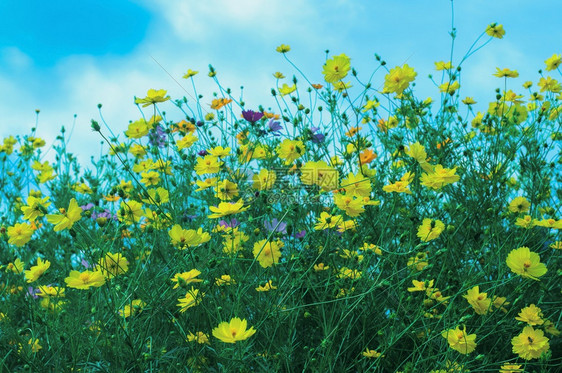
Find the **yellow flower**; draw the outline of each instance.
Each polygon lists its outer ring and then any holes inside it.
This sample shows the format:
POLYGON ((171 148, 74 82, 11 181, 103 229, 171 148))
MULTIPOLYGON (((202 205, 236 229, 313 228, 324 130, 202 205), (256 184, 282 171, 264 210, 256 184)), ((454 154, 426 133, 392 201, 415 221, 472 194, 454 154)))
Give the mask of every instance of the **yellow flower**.
POLYGON ((42 257, 37 259, 37 264, 29 269, 24 271, 27 282, 30 283, 36 281, 39 277, 43 275, 45 271, 49 268, 51 263, 47 260, 43 261, 42 257))
POLYGON ((534 220, 533 223, 535 226, 539 226, 548 228, 557 229, 562 229, 562 219, 558 220, 557 220, 551 218, 547 218, 549 219, 538 220, 534 220))
POLYGON ((541 309, 533 304, 521 309, 521 310, 517 317, 515 317, 516 320, 524 322, 531 326, 537 325, 541 325, 545 322, 542 318, 542 314, 541 309))
POLYGON ((211 109, 218 110, 219 110, 228 104, 232 102, 232 99, 224 98, 216 98, 218 99, 213 99, 211 105, 211 109))
POLYGON ((353 280, 361 278, 362 274, 362 272, 358 270, 345 267, 341 267, 337 276, 339 278, 348 278, 353 280))
POLYGON ((192 287, 191 288, 191 289, 187 291, 186 295, 183 297, 178 299, 179 303, 178 302, 177 306, 180 307, 180 312, 183 313, 188 309, 199 304, 201 302, 202 298, 205 294, 206 293, 203 293, 199 294, 199 290, 192 287))
POLYGON ((179 287, 185 287, 187 284, 201 282, 204 281, 201 279, 195 278, 201 274, 200 270, 195 269, 189 270, 191 271, 180 273, 176 273, 174 277, 171 281, 176 283, 173 288, 174 289, 178 288, 179 287))
POLYGON ((216 192, 214 196, 222 200, 230 200, 239 195, 238 186, 236 183, 233 183, 226 179, 217 183, 217 184, 214 188, 216 192))
POLYGON ((520 334, 512 338, 511 342, 512 344, 512 351, 517 354, 522 358, 526 360, 537 358, 548 351, 550 347, 548 338, 544 336, 543 330, 536 330, 531 326, 526 326, 520 334))
POLYGON ((280 158, 284 160, 286 165, 290 164, 295 160, 299 158, 304 154, 305 148, 303 143, 299 140, 294 140, 286 139, 277 147, 277 153, 280 158))
POLYGON ((494 37, 500 39, 502 39, 505 34, 505 32, 503 28, 503 25, 495 23, 491 23, 493 24, 488 25, 485 31, 489 36, 494 37))
POLYGON ((342 222, 342 216, 340 215, 332 215, 328 213, 323 211, 318 219, 318 221, 315 226, 315 230, 323 230, 331 228, 335 228, 336 226, 342 222))
POLYGON ((211 155, 205 155, 207 156, 197 158, 197 163, 194 168, 194 169, 198 175, 206 174, 211 173, 215 173, 219 172, 220 166, 224 163, 221 161, 219 161, 218 157, 211 155))
POLYGON ((21 247, 31 240, 31 236, 33 235, 34 231, 31 224, 23 223, 16 223, 15 225, 7 228, 7 234, 9 238, 8 243, 16 246, 21 247))
POLYGON ((534 221, 530 215, 526 215, 522 218, 517 218, 515 224, 516 225, 523 228, 528 229, 532 228, 534 225, 534 221))
POLYGON ((15 260, 7 265, 5 271, 10 271, 16 274, 18 274, 23 273, 24 269, 25 263, 18 258, 15 259, 15 260))
POLYGON ((523 369, 519 369, 521 368, 521 365, 513 364, 505 364, 500 367, 499 373, 522 373, 524 372, 523 369))
POLYGON ((80 206, 78 206, 77 202, 73 197, 69 204, 68 210, 60 209, 61 214, 51 214, 47 215, 47 221, 56 226, 52 229, 56 232, 66 229, 70 229, 77 221, 81 219, 82 210, 80 206))
POLYGON ((160 176, 158 172, 154 171, 148 171, 150 172, 145 172, 141 173, 141 178, 140 182, 147 186, 153 186, 157 185, 160 181, 160 176))
POLYGON ((473 308, 477 314, 481 315, 485 315, 489 311, 491 304, 491 299, 487 298, 487 293, 479 293, 479 286, 474 286, 472 289, 468 290, 466 295, 463 296, 473 308))
POLYGON ((149 129, 148 125, 144 119, 140 119, 136 121, 129 124, 128 129, 129 130, 125 131, 125 135, 130 138, 141 138, 149 133, 149 129))
POLYGON ((268 282, 263 285, 258 286, 258 287, 254 289, 259 292, 266 292, 268 291, 277 289, 277 286, 275 286, 272 284, 272 280, 268 280, 268 282))
POLYGON ((422 145, 418 142, 411 144, 405 149, 405 154, 413 158, 418 162, 425 162, 427 158, 427 154, 423 145, 422 145))
POLYGON ((236 317, 227 322, 222 322, 215 328, 212 331, 213 336, 223 342, 228 343, 235 343, 238 341, 246 340, 255 334, 256 330, 252 327, 247 330, 247 321, 236 317))
POLYGON ((400 180, 388 185, 383 186, 382 190, 388 193, 394 192, 399 193, 404 193, 411 194, 411 192, 409 188, 409 184, 413 181, 414 177, 414 174, 410 172, 406 172, 401 178, 400 180))
POLYGON ((338 193, 334 195, 334 201, 337 207, 345 212, 348 216, 353 217, 358 216, 365 211, 364 207, 363 199, 358 198, 352 195, 343 195, 338 193))
POLYGON ((179 225, 175 224, 168 233, 171 239, 172 245, 182 250, 184 250, 188 247, 196 246, 202 243, 201 237, 198 232, 192 229, 188 230, 184 229, 179 225))
POLYGON ((543 77, 539 78, 538 86, 542 89, 539 91, 543 92, 548 91, 546 92, 559 93, 562 91, 562 87, 560 83, 556 80, 549 76, 545 78, 543 77))
POLYGON ((450 347, 455 350, 462 354, 468 354, 474 351, 477 345, 475 341, 477 335, 473 334, 467 335, 465 326, 462 331, 458 326, 454 329, 449 329, 442 332, 441 334, 448 342, 450 347))
POLYGON ((109 279, 113 278, 113 277, 127 272, 129 263, 127 259, 123 255, 119 253, 108 253, 104 257, 100 259, 98 263, 99 269, 104 276, 109 279))
POLYGON ((139 221, 142 216, 145 216, 142 208, 143 206, 142 204, 136 201, 131 201, 124 202, 126 201, 121 201, 120 208, 118 215, 119 221, 123 222, 126 224, 131 224, 139 221))
POLYGON ((259 263, 263 268, 267 268, 279 263, 279 260, 281 256, 280 248, 284 246, 283 242, 279 241, 273 242, 268 241, 266 238, 255 243, 253 248, 253 252, 254 256, 259 263))
POLYGON ((422 174, 420 181, 425 186, 432 189, 437 190, 441 189, 443 186, 457 182, 460 178, 460 176, 456 174, 456 167, 452 169, 448 169, 443 167, 443 166, 439 164, 433 167, 433 172, 426 173, 422 174))
POLYGON ((313 269, 318 272, 322 271, 327 270, 330 268, 329 266, 324 264, 325 263, 319 263, 314 265, 313 269))
POLYGON ((293 86, 288 86, 285 82, 280 89, 279 87, 279 93, 283 96, 287 95, 295 91, 296 91, 296 84, 291 85, 293 86))
POLYGON ((506 263, 513 272, 524 277, 536 280, 547 272, 547 268, 544 263, 540 263, 540 258, 539 254, 530 251, 528 247, 522 247, 513 250, 507 255, 506 263))
POLYGON ((149 89, 145 98, 135 98, 135 104, 142 104, 143 108, 159 102, 164 102, 170 99, 170 97, 166 95, 167 91, 162 89, 161 90, 149 89))
POLYGON ((367 347, 366 350, 363 352, 362 353, 363 356, 367 358, 378 358, 385 355, 383 355, 375 350, 369 350, 367 347))
POLYGON ((180 139, 176 141, 176 145, 178 149, 179 150, 191 147, 194 143, 198 141, 198 137, 190 133, 186 135, 180 139))
POLYGON ((437 71, 448 70, 452 69, 453 67, 451 62, 437 61, 439 62, 434 62, 435 66, 435 68, 437 71))
POLYGON ((562 250, 562 241, 557 241, 553 242, 553 243, 549 245, 549 247, 557 250, 562 250))
POLYGON ((133 300, 124 306, 124 308, 120 309, 117 313, 122 317, 127 318, 131 316, 139 313, 142 312, 142 308, 146 305, 146 303, 140 299, 137 299, 133 300))
POLYGON ((217 286, 230 285, 237 283, 235 281, 230 275, 226 274, 225 275, 221 275, 221 277, 219 278, 215 278, 215 283, 217 286))
POLYGON ((59 297, 64 297, 65 295, 65 288, 61 287, 53 286, 48 285, 50 286, 39 286, 37 295, 40 297, 44 298, 59 297))
POLYGON ((187 79, 196 75, 197 73, 198 75, 198 71, 194 71, 190 69, 188 69, 186 74, 183 75, 182 78, 187 79))
POLYGON ((398 66, 390 70, 388 74, 385 77, 385 82, 383 90, 383 93, 391 93, 402 94, 404 90, 408 88, 410 83, 414 80, 417 75, 413 68, 409 67, 409 65, 405 64, 401 67, 398 66))
POLYGON ((268 190, 272 188, 276 180, 276 175, 275 171, 269 171, 266 169, 261 169, 259 174, 254 174, 252 178, 253 184, 253 188, 260 190, 268 190))
POLYGON ((87 270, 82 272, 74 270, 70 272, 69 276, 65 278, 65 282, 69 288, 73 288, 85 290, 89 289, 91 287, 101 287, 105 282, 105 278, 103 274, 99 271, 91 271, 87 270))
POLYGON ((353 196, 364 197, 368 197, 372 190, 371 184, 369 179, 364 176, 360 173, 354 175, 353 173, 349 173, 347 177, 343 179, 341 183, 341 187, 345 189, 347 195, 353 196))
POLYGON ((196 342, 199 344, 205 344, 210 345, 210 343, 208 335, 200 331, 199 331, 194 334, 190 332, 186 337, 188 342, 196 342))
POLYGON ((562 58, 560 54, 553 54, 551 57, 544 61, 546 66, 546 70, 549 71, 557 69, 562 63, 562 58))
POLYGON ((530 206, 530 204, 528 200, 524 197, 516 197, 510 202, 509 207, 509 211, 513 212, 514 213, 523 213, 528 211, 530 206))
POLYGON ((502 69, 496 67, 496 73, 493 74, 493 76, 501 78, 502 77, 504 77, 515 78, 519 76, 519 73, 515 70, 511 70, 506 68, 502 69))
POLYGON ((291 49, 289 45, 281 44, 276 49, 277 52, 282 53, 286 53, 291 50, 291 49))
POLYGON ((29 196, 27 200, 27 206, 22 206, 21 209, 24 215, 24 220, 35 221, 39 217, 44 215, 47 211, 46 208, 51 204, 48 201, 49 197, 40 198, 40 197, 29 196))
POLYGON ((452 95, 460 88, 460 85, 458 81, 453 81, 455 82, 447 82, 440 85, 437 87, 439 88, 441 92, 446 93, 452 95))
POLYGON ((434 281, 433 279, 429 281, 424 281, 412 280, 413 287, 411 287, 407 288, 408 292, 412 292, 425 291, 433 289, 434 281))
POLYGON ((308 185, 319 185, 324 191, 328 191, 336 189, 338 184, 339 174, 337 170, 329 165, 324 161, 318 161, 316 162, 310 161, 302 166, 300 179, 303 184, 308 185))
POLYGON ((326 63, 324 64, 322 73, 324 74, 324 78, 327 83, 335 83, 341 80, 346 77, 348 73, 351 68, 350 63, 350 58, 343 53, 338 56, 334 56, 334 57, 326 61, 326 63))
POLYGON ((445 228, 445 226, 443 222, 439 220, 433 220, 429 218, 425 218, 422 223, 418 228, 417 236, 423 241, 427 242, 432 240, 438 238, 445 228))
POLYGON ((427 260, 427 253, 425 252, 421 252, 416 254, 416 256, 408 258, 407 266, 417 271, 420 271, 424 269, 429 264, 427 260))
POLYGON ((476 104, 476 101, 471 97, 467 97, 462 100, 462 102, 463 104, 468 105, 472 105, 476 104))
POLYGON ((286 77, 282 74, 284 73, 279 72, 275 72, 274 74, 273 72, 273 76, 277 79, 283 79, 286 77))
POLYGON ((230 215, 239 213, 247 210, 250 206, 243 207, 244 203, 243 199, 239 199, 236 203, 230 202, 222 202, 217 206, 210 206, 209 208, 213 213, 210 215, 208 215, 208 218, 219 218, 230 215))

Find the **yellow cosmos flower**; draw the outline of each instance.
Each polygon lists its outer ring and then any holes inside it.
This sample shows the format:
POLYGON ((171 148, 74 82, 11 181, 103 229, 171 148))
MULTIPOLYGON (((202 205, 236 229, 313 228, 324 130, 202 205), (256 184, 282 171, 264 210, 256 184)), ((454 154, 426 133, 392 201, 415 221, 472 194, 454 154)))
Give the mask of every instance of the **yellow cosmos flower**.
POLYGON ((279 89, 279 93, 283 96, 287 95, 294 92, 297 89, 296 84, 291 85, 293 86, 288 86, 285 82, 279 89))
POLYGON ((48 268, 49 268, 51 263, 47 260, 43 261, 42 257, 37 259, 37 264, 29 269, 24 271, 27 282, 30 283, 35 281, 46 272, 48 268))
POLYGON ((423 241, 427 242, 432 240, 438 238, 445 228, 445 226, 443 222, 439 220, 433 220, 429 218, 425 218, 422 223, 418 228, 417 236, 423 241))
POLYGON ((205 294, 204 292, 200 294, 198 289, 191 287, 191 289, 187 291, 186 295, 183 297, 178 299, 179 304, 178 302, 177 306, 180 307, 180 312, 183 313, 188 309, 199 304, 201 302, 202 298, 205 294))
POLYGON ((557 69, 562 63, 562 56, 559 54, 553 54, 552 56, 544 61, 546 66, 546 70, 549 71, 557 69))
POLYGON ((501 69, 497 67, 496 68, 496 73, 493 74, 493 76, 501 78, 502 77, 504 77, 515 78, 519 76, 519 74, 517 71, 508 69, 506 68, 501 69))
POLYGON ((121 254, 119 253, 107 253, 104 257, 100 259, 98 263, 99 269, 106 278, 110 279, 120 274, 126 273, 128 270, 129 261, 121 254))
POLYGON ((122 317, 127 318, 133 315, 137 314, 141 312, 146 303, 140 299, 137 299, 133 300, 124 306, 124 308, 120 309, 117 313, 122 317))
POLYGON ((82 272, 74 270, 70 272, 69 276, 65 278, 65 282, 69 288, 73 288, 85 290, 89 289, 91 287, 100 287, 104 284, 106 279, 103 274, 99 271, 91 271, 87 270, 82 272))
POLYGON ((487 298, 487 293, 480 293, 479 286, 474 286, 472 289, 468 290, 466 295, 463 296, 473 308, 477 314, 481 315, 485 315, 489 311, 491 304, 491 299, 487 298))
POLYGON ((264 239, 255 243, 253 248, 253 252, 254 256, 259 263, 263 268, 267 268, 279 263, 279 260, 281 256, 280 248, 284 246, 283 242, 279 241, 271 242, 266 239, 264 239))
POLYGON ((31 224, 25 223, 17 223, 12 226, 7 228, 8 243, 20 247, 24 246, 26 243, 30 241, 34 231, 31 224))
POLYGON ((500 39, 502 39, 505 34, 505 30, 503 29, 503 25, 495 23, 491 23, 493 24, 488 25, 485 31, 489 36, 494 37, 500 39))
POLYGON ((515 317, 516 320, 524 322, 531 326, 538 325, 542 325, 544 322, 542 313, 541 309, 533 304, 532 304, 522 309, 521 310, 517 317, 515 317))
POLYGON ((255 334, 256 330, 252 327, 247 330, 247 322, 245 319, 241 320, 240 318, 236 317, 227 322, 222 322, 215 328, 212 331, 213 336, 223 342, 228 343, 235 343, 238 341, 246 340, 255 334))
POLYGON ((274 286, 271 279, 263 285, 261 285, 254 289, 258 292, 268 292, 268 291, 277 289, 277 286, 274 286))
POLYGON ((450 347, 455 350, 462 354, 468 354, 474 351, 477 345, 475 341, 477 335, 473 334, 468 335, 464 326, 462 331, 458 326, 454 329, 450 329, 443 331, 441 335, 448 341, 450 347))
POLYGON ((324 78, 327 83, 335 83, 341 80, 346 77, 348 73, 351 68, 350 63, 350 58, 344 54, 340 54, 339 56, 335 56, 328 60, 326 62, 323 67, 323 72, 324 78))
POLYGON ((196 278, 202 273, 200 271, 196 269, 189 270, 191 271, 180 273, 176 273, 174 277, 171 281, 176 283, 173 288, 174 289, 175 289, 181 286, 181 287, 185 287, 187 284, 194 283, 202 282, 204 280, 196 278))
POLYGON ((230 215, 236 214, 247 210, 250 206, 243 207, 244 201, 241 199, 234 203, 230 202, 222 202, 217 206, 210 206, 209 208, 213 214, 207 216, 209 218, 219 218, 230 215))
POLYGON ((304 154, 305 148, 303 142, 299 140, 294 140, 286 139, 277 147, 277 153, 280 158, 284 160, 286 165, 290 164, 295 160, 299 158, 304 154))
POLYGON ((417 75, 413 68, 409 67, 409 65, 405 64, 401 67, 398 66, 390 70, 388 74, 385 77, 385 81, 383 91, 383 93, 391 93, 402 94, 404 90, 408 88, 410 83, 414 80, 417 75))
POLYGON ((536 280, 547 272, 547 268, 544 263, 540 263, 540 258, 539 254, 530 251, 529 247, 522 247, 513 250, 507 255, 506 263, 513 272, 526 278, 530 278, 536 280))
POLYGON ((541 330, 536 330, 531 326, 526 326, 520 334, 512 338, 512 351, 517 354, 523 359, 528 360, 538 358, 544 353, 548 351, 550 347, 548 338, 544 336, 544 332, 541 330))
POLYGON ((530 204, 528 200, 524 197, 516 197, 510 202, 509 207, 508 206, 510 212, 517 213, 523 213, 528 211, 530 206, 530 204))
POLYGON ((135 104, 142 104, 143 108, 160 102, 164 102, 170 99, 170 97, 166 95, 167 91, 162 89, 161 90, 149 89, 145 98, 135 98, 135 104))
POLYGON ((70 229, 77 221, 81 219, 82 210, 75 199, 73 197, 69 204, 68 210, 60 209, 61 214, 51 214, 47 215, 47 221, 56 226, 52 229, 56 232, 66 229, 70 229))

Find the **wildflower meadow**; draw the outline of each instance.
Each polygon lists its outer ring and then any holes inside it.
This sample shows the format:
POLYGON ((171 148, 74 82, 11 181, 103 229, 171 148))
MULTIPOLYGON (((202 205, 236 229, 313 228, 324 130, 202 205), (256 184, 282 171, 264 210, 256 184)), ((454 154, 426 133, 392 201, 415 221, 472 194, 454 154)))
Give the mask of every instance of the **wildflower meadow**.
POLYGON ((263 93, 274 98, 272 107, 250 106, 220 82, 220 74, 210 65, 207 73, 189 69, 182 78, 193 91, 185 97, 168 97, 166 87, 147 87, 147 92, 131 92, 131 103, 140 109, 124 133, 116 133, 102 115, 91 120, 92 142, 103 141, 108 152, 83 165, 67 150, 68 134, 63 129, 53 147, 57 155, 50 160, 43 157, 47 144, 41 137, 40 122, 28 133, 5 137, 0 146, 0 372, 560 372, 562 364, 562 202, 562 55, 545 56, 539 79, 515 86, 510 79, 520 74, 504 65, 491 77, 499 87, 484 97, 463 97, 462 71, 471 54, 490 43, 501 43, 505 32, 501 24, 491 23, 461 60, 435 62, 435 71, 423 71, 373 55, 371 72, 357 72, 345 50, 319 56, 317 70, 322 70, 324 81, 312 81, 292 62, 290 45, 277 46, 278 57, 286 61, 287 71, 274 73, 263 93), (416 97, 416 82, 429 74, 435 86, 434 98, 416 97), (196 87, 200 79, 212 79, 216 88, 211 97, 198 94, 196 87))

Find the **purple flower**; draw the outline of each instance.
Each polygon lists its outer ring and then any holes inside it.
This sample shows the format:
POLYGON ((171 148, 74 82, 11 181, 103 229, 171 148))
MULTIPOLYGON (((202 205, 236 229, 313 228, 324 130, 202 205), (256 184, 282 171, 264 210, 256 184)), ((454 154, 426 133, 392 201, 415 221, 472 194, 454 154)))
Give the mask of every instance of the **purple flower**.
POLYGON ((325 135, 321 133, 316 133, 321 129, 318 127, 311 127, 310 129, 313 135, 312 136, 312 141, 317 144, 323 142, 325 139, 325 135))
POLYGON ((275 136, 279 136, 278 131, 282 130, 282 126, 281 126, 279 121, 275 121, 274 119, 270 119, 268 123, 269 131, 274 133, 275 136))
POLYGON ((111 213, 108 209, 106 209, 102 212, 96 212, 94 211, 91 216, 93 220, 96 220, 98 218, 104 218, 108 219, 117 220, 117 216, 116 215, 111 213))
POLYGON ((158 123, 150 133, 149 136, 149 143, 151 146, 155 146, 161 148, 165 147, 166 145, 166 134, 163 129, 158 123))
POLYGON ((205 150, 202 150, 198 152, 199 157, 200 156, 204 156, 208 154, 209 153, 205 150))
POLYGON ((258 121, 262 118, 264 114, 261 112, 256 112, 252 110, 243 110, 242 113, 243 118, 248 121, 254 123, 258 121))
POLYGON ((230 222, 224 221, 226 220, 220 220, 218 224, 225 228, 234 228, 238 226, 239 224, 239 223, 236 219, 232 219, 230 222))
POLYGON ((283 222, 279 222, 277 218, 275 218, 270 222, 264 221, 264 226, 268 231, 273 232, 278 232, 283 234, 287 234, 287 224, 283 222))
POLYGON ((33 297, 31 298, 37 299, 38 297, 37 293, 38 295, 40 292, 40 290, 30 286, 30 287, 27 288, 27 295, 33 297))
POLYGON ((296 238, 301 238, 305 237, 306 233, 305 229, 304 231, 303 229, 302 231, 296 232, 292 235, 296 238))
POLYGON ((91 267, 90 263, 84 259, 81 260, 81 265, 85 267, 87 269, 91 267))
POLYGON ((88 204, 81 206, 80 206, 83 211, 86 211, 91 209, 95 206, 94 205, 93 203, 88 203, 88 204))

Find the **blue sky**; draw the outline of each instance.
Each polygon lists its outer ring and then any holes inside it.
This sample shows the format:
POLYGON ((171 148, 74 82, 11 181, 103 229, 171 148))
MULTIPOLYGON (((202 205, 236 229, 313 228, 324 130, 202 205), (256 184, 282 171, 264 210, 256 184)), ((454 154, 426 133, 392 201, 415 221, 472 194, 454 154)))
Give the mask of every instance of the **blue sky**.
MULTIPOLYGON (((0 138, 12 134, 26 135, 35 124, 35 109, 40 109, 38 135, 52 143, 63 125, 70 130, 76 113, 76 125, 68 148, 84 161, 100 150, 100 138, 89 130, 91 118, 98 120, 97 104, 102 102, 104 117, 115 132, 123 132, 129 120, 137 120, 141 115, 133 104, 133 96, 144 96, 149 88, 166 89, 173 98, 187 95, 168 73, 192 93, 188 82, 180 78, 188 68, 202 72, 195 79, 198 89, 210 101, 210 93, 217 89, 206 75, 210 63, 216 68, 221 85, 232 88, 236 98, 244 85, 244 97, 249 108, 271 104, 270 91, 276 82, 271 73, 279 70, 289 77, 296 73, 274 49, 282 43, 291 45, 289 56, 312 81, 322 82, 321 69, 327 48, 331 54, 346 53, 364 81, 377 66, 373 53, 381 54, 390 67, 406 62, 418 72, 416 91, 420 97, 438 96, 438 91, 426 76, 434 73, 433 61, 450 59, 451 2, 447 0, 389 1, 299 0, 177 1, 153 0, 115 1, 103 0, 33 2, 33 6, 10 0, 0 3, 0 14, 8 15, 0 26, 0 86, 3 92, 0 102, 0 138)), ((503 24, 507 35, 501 40, 495 39, 463 64, 461 96, 474 96, 478 102, 486 102, 494 97, 494 89, 504 82, 491 76, 497 67, 519 70, 520 77, 509 82, 511 89, 524 94, 521 84, 527 80, 538 81, 538 69, 544 68, 544 60, 554 53, 562 53, 562 32, 557 16, 562 13, 562 3, 558 0, 546 0, 538 2, 510 0, 464 0, 454 2, 455 25, 457 32, 453 61, 459 61, 488 24, 495 22, 503 24)), ((179 119, 179 113, 169 104, 161 108, 179 119)), ((375 82, 384 82, 383 72, 375 75, 375 82)))

